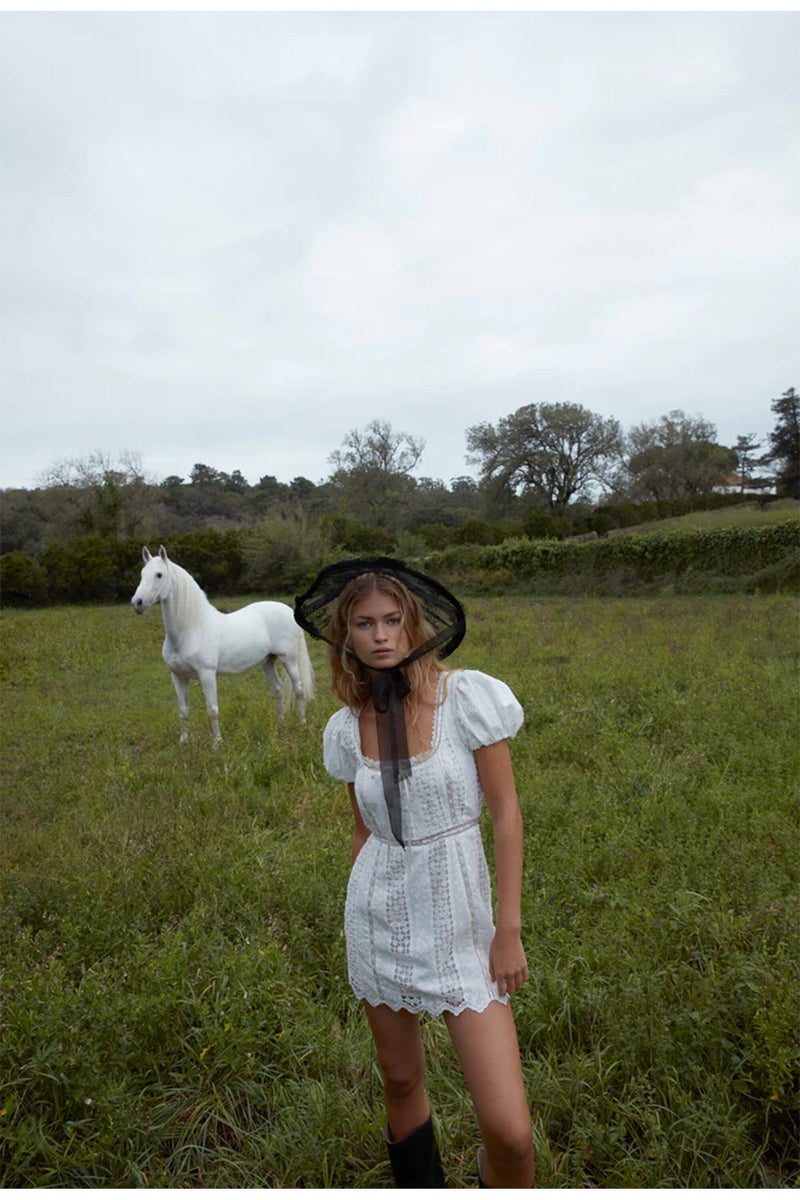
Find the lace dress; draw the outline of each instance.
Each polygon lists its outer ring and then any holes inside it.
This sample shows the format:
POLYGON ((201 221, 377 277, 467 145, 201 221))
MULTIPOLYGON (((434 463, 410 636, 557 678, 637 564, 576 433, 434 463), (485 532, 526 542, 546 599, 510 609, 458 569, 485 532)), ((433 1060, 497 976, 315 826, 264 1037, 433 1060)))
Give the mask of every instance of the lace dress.
POLYGON ((323 746, 326 771, 338 780, 354 784, 359 810, 370 833, 352 868, 347 890, 345 925, 350 982, 357 997, 375 1005, 435 1014, 484 1009, 493 999, 506 1003, 489 976, 489 952, 494 933, 490 879, 478 822, 483 799, 473 751, 515 735, 523 722, 523 710, 506 684, 480 672, 467 670, 440 675, 431 749, 413 758, 411 778, 400 785, 405 848, 392 838, 378 763, 362 755, 357 712, 345 707, 334 714, 325 729, 323 746))

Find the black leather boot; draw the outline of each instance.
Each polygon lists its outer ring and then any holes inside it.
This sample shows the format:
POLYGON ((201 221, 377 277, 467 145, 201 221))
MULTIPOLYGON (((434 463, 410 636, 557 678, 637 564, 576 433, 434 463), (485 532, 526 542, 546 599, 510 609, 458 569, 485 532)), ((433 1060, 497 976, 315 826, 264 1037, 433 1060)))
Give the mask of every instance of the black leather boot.
POLYGON ((386 1142, 391 1166, 397 1188, 442 1188, 446 1186, 442 1165, 433 1127, 432 1119, 430 1115, 426 1122, 404 1138, 393 1142, 388 1124, 386 1130, 386 1142))

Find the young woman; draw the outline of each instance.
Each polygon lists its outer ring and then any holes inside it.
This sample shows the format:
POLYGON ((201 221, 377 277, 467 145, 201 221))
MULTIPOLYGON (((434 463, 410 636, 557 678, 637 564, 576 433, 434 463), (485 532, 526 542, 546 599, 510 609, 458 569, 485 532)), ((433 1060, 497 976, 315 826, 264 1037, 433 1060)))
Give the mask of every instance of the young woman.
POLYGON ((440 583, 391 559, 350 560, 326 568, 296 605, 295 618, 310 634, 328 641, 334 693, 345 706, 331 717, 324 734, 324 763, 330 775, 348 784, 355 825, 345 916, 349 977, 355 993, 364 1003, 384 1081, 388 1152, 397 1187, 446 1187, 424 1085, 425 1057, 420 1031, 420 1013, 442 1014, 462 1065, 483 1140, 477 1158, 479 1184, 486 1187, 531 1188, 534 1178, 531 1125, 509 997, 525 983, 529 974, 521 938, 522 824, 507 741, 522 725, 523 711, 506 684, 475 670, 448 672, 440 662, 463 640, 465 625, 462 606, 440 583), (490 880, 478 820, 484 798, 494 826, 497 920, 493 920, 490 880))

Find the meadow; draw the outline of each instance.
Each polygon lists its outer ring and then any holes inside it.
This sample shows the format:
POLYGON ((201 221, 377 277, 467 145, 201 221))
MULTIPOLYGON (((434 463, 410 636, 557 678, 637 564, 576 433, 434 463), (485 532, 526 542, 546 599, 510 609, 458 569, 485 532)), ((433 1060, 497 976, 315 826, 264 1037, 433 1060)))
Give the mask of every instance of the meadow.
MULTIPOLYGON (((260 671, 220 681, 222 747, 213 753, 200 688, 192 686, 191 744, 179 749, 177 705, 160 653, 162 621, 118 606, 0 612, 3 948, 0 1184, 6 1187, 389 1187, 392 1181, 383 1145, 382 1093, 366 1024, 347 984, 342 919, 352 825, 347 797, 321 767, 321 730, 333 709, 321 647, 312 646, 319 687, 306 727, 293 714, 280 728, 260 671)), ((508 681, 524 705, 527 722, 511 746, 526 827, 523 920, 532 979, 514 1000, 534 1128, 540 1187, 794 1187, 798 1180, 795 1115, 798 1110, 798 603, 792 595, 599 598, 474 597, 466 602, 470 631, 451 665, 481 668, 508 681)), ((431 1099, 451 1187, 474 1187, 475 1124, 443 1022, 425 1023, 431 1099)))

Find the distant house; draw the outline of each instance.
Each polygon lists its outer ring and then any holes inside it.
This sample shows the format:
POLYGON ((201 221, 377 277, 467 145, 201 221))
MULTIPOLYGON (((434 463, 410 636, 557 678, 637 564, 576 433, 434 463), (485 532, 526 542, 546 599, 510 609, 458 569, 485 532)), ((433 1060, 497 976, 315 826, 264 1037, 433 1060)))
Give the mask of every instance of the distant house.
POLYGON ((731 494, 746 494, 761 495, 773 491, 771 486, 767 481, 753 480, 746 480, 742 487, 742 477, 734 473, 726 477, 725 484, 713 488, 714 493, 731 494))

